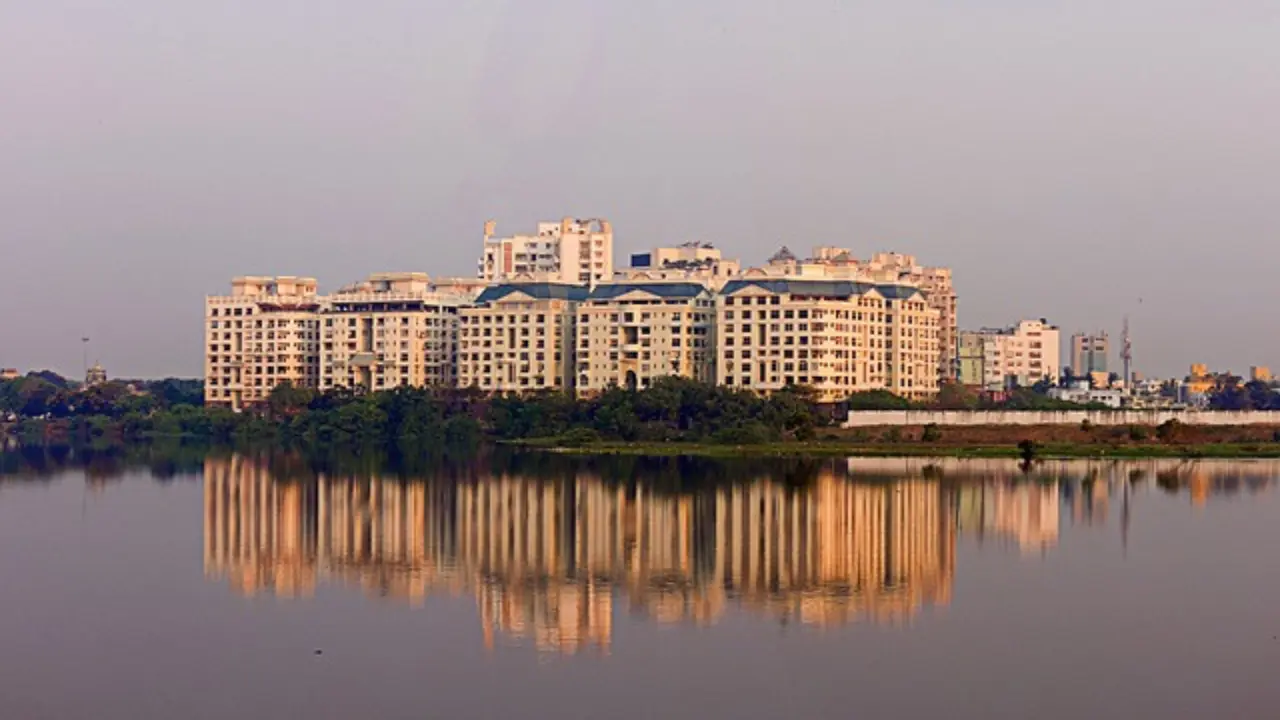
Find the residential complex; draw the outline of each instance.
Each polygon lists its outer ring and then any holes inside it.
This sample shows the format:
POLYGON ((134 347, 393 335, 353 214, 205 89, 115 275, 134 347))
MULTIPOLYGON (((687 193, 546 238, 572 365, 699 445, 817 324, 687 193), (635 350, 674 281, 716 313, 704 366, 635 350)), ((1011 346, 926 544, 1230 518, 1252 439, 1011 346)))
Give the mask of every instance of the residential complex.
POLYGON ((1095 335, 1083 334, 1074 334, 1071 339, 1071 371, 1074 376, 1083 378, 1089 377, 1094 373, 1109 373, 1108 357, 1109 353, 1109 338, 1104 331, 1095 335))
POLYGON ((373 274, 365 282, 344 288, 325 299, 321 309, 321 341, 320 388, 326 390, 337 388, 380 390, 400 386, 452 386, 456 383, 458 312, 466 299, 461 295, 433 290, 429 277, 422 273, 373 274))
POLYGON ((497 285, 487 289, 478 296, 474 304, 460 310, 458 384, 462 387, 472 387, 491 392, 529 392, 543 390, 572 390, 574 382, 575 319, 578 305, 586 299, 588 291, 581 285, 538 283, 497 285))
POLYGON ((857 391, 883 389, 918 400, 935 395, 941 380, 953 377, 957 361, 956 302, 949 269, 921 267, 912 256, 882 253, 866 261, 853 260, 848 250, 823 246, 803 261, 784 247, 762 267, 746 270, 707 243, 689 243, 632 254, 628 268, 613 272, 613 232, 607 221, 565 219, 558 223, 538 223, 536 234, 497 238, 493 221, 486 223, 478 279, 432 278, 423 273, 382 273, 322 297, 313 278, 236 277, 230 294, 206 299, 206 401, 237 410, 264 402, 277 384, 368 392, 398 387, 473 387, 486 392, 566 391, 587 397, 613 387, 645 388, 663 376, 677 376, 768 393, 797 385, 812 386, 821 401, 838 401, 857 391))
POLYGON ((714 297, 706 286, 692 282, 616 282, 595 287, 578 309, 576 363, 578 376, 577 388, 578 394, 594 394, 615 386, 627 388, 646 388, 656 377, 679 376, 707 382, 714 382, 715 354, 712 346, 715 311, 714 297))
POLYGON ((317 283, 313 278, 281 277, 238 277, 233 280, 231 295, 207 297, 205 316, 205 403, 238 409, 264 401, 274 387, 287 382, 299 387, 317 387, 319 377, 319 340, 317 283))
POLYGON ((533 280, 573 284, 590 284, 611 279, 613 275, 613 233, 608 221, 599 219, 579 220, 565 217, 561 222, 538 222, 536 235, 516 235, 505 238, 493 237, 496 225, 492 220, 485 224, 483 250, 478 269, 478 277, 490 283, 509 280, 523 276, 533 280))
POLYGON ((1023 320, 1016 326, 1000 329, 960 332, 958 357, 959 363, 958 377, 961 383, 990 390, 1000 390, 1015 386, 1031 386, 1045 380, 1056 385, 1060 374, 1060 330, 1044 320, 1023 320))

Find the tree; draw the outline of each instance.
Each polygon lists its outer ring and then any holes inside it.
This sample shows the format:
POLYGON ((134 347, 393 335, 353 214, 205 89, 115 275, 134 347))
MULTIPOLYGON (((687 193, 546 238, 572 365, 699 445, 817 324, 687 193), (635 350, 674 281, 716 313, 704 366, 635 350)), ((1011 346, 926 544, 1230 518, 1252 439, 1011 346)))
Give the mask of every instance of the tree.
POLYGON ((309 388, 293 386, 291 382, 286 381, 275 386, 270 393, 267 400, 267 407, 273 417, 290 417, 299 413, 309 407, 316 397, 316 391, 309 388))
POLYGON ((885 390, 874 390, 854 393, 847 399, 848 406, 850 411, 865 410, 904 410, 912 408, 912 402, 906 398, 885 390))
POLYGON ((942 410, 969 410, 978 409, 980 402, 979 395, 974 389, 954 381, 948 380, 940 384, 938 394, 932 404, 934 408, 942 410))

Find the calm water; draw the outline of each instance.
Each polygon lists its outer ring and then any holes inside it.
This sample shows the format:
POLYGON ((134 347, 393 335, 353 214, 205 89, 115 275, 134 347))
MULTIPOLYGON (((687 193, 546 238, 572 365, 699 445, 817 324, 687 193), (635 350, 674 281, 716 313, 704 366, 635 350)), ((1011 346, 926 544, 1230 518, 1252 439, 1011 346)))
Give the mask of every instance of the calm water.
POLYGON ((0 718, 462 718, 507 717, 1280 718, 1280 509, 1277 462, 1060 463, 1022 470, 1001 461, 860 460, 778 464, 501 458, 402 476, 369 464, 338 470, 285 455, 194 458, 51 458, 8 454, 0 466, 0 718))

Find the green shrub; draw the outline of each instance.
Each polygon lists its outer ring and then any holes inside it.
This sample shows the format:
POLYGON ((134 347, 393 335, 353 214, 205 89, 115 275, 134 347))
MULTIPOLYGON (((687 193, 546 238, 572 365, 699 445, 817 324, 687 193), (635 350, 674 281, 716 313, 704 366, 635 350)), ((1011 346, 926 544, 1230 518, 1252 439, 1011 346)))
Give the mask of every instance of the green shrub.
POLYGON ((925 425, 922 436, 922 441, 928 443, 936 443, 940 441, 942 436, 941 430, 937 424, 932 424, 925 425))
POLYGON ((561 446, 573 448, 582 447, 599 442, 601 438, 600 433, 592 428, 585 428, 581 427, 571 429, 562 435, 558 441, 561 446))
POLYGON ((1141 442, 1147 440, 1149 437, 1149 431, 1144 427, 1135 425, 1131 425, 1128 431, 1130 441, 1141 442))

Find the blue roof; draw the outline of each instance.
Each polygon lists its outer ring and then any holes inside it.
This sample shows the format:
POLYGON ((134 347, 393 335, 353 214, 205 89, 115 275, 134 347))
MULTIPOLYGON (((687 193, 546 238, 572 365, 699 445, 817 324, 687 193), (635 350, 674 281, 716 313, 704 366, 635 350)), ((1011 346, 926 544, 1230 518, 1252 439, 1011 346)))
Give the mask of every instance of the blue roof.
POLYGON ((664 298, 693 298, 708 292, 706 288, 700 284, 688 282, 662 283, 612 283, 598 286, 590 292, 589 300, 606 300, 613 299, 634 291, 644 292, 664 298))
POLYGON ((921 294, 920 290, 916 287, 905 285, 884 284, 882 285, 877 285, 876 289, 883 297, 893 299, 908 299, 921 294))
POLYGON ((586 299, 588 292, 585 286, 551 283, 521 283, 519 284, 505 284, 488 287, 476 298, 476 304, 484 304, 499 301, 514 293, 519 292, 538 300, 559 299, 574 301, 581 301, 586 299))
POLYGON ((919 293, 918 288, 902 285, 877 285, 869 283, 846 280, 830 280, 780 279, 739 279, 728 282, 721 291, 721 295, 730 295, 749 287, 757 287, 776 294, 785 294, 846 298, 864 295, 874 290, 886 298, 897 299, 908 299, 919 293))

